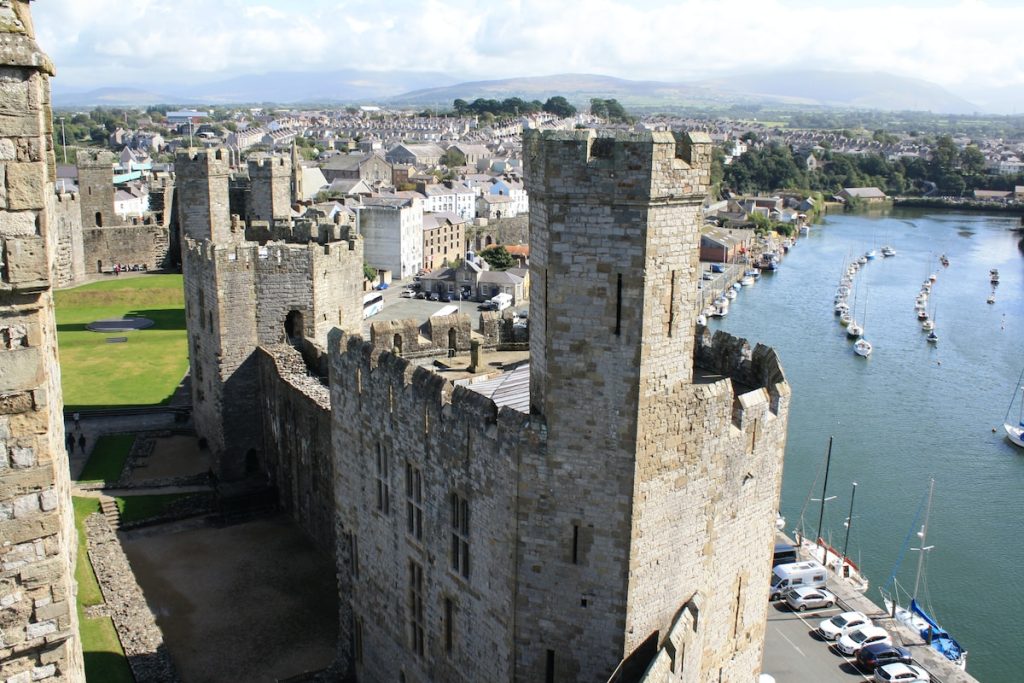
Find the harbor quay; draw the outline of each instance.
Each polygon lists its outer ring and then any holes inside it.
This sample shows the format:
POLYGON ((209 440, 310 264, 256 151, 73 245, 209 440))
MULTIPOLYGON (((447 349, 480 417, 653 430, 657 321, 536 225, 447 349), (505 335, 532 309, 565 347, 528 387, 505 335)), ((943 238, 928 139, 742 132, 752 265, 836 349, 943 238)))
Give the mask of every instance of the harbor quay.
MULTIPOLYGON (((762 672, 773 676, 778 683, 815 683, 830 681, 872 680, 871 674, 858 669, 853 658, 840 654, 833 644, 827 643, 815 632, 820 622, 842 612, 853 611, 861 612, 890 634, 894 643, 910 651, 915 664, 929 672, 932 683, 977 683, 977 679, 938 653, 916 632, 898 621, 854 586, 850 580, 843 577, 829 565, 827 587, 838 599, 834 608, 800 613, 789 610, 783 601, 775 602, 769 612, 762 672)), ((806 542, 802 547, 781 532, 777 537, 777 542, 798 545, 799 561, 814 560, 813 552, 808 552, 806 542)))

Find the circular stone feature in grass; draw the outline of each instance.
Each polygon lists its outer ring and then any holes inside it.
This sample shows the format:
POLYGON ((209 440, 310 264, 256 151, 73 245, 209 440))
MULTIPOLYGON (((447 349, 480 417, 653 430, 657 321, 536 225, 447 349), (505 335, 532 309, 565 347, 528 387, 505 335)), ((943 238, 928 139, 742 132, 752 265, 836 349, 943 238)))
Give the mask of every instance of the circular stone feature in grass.
POLYGON ((110 319, 94 321, 86 325, 86 329, 96 332, 104 333, 117 332, 124 332, 145 329, 151 327, 155 324, 153 320, 141 317, 127 317, 129 318, 110 319))

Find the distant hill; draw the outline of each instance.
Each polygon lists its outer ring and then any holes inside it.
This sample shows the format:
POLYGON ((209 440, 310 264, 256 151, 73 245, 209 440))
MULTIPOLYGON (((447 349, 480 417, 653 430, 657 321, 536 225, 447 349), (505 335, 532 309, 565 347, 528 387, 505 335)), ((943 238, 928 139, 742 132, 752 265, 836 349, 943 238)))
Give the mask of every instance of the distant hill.
POLYGON ((683 105, 732 104, 767 102, 787 104, 894 110, 917 110, 944 113, 974 113, 978 107, 934 84, 921 80, 876 73, 802 70, 798 71, 782 71, 765 74, 745 74, 703 81, 678 83, 650 81, 636 81, 586 74, 567 74, 470 82, 409 92, 390 99, 392 104, 424 105, 435 103, 448 105, 455 99, 496 98, 517 97, 542 100, 559 93, 579 105, 584 105, 593 97, 614 97, 627 107, 666 107, 683 105))
POLYGON ((407 106, 448 108, 455 99, 520 97, 529 100, 561 95, 580 106, 586 106, 591 98, 617 98, 626 108, 653 109, 687 105, 706 106, 727 106, 735 104, 770 103, 892 110, 917 110, 941 113, 974 113, 980 108, 928 81, 877 73, 806 70, 737 75, 694 82, 637 81, 591 74, 564 74, 466 82, 460 82, 448 75, 434 72, 382 71, 378 72, 347 69, 323 72, 275 72, 242 76, 209 83, 181 85, 152 83, 144 86, 103 88, 86 92, 66 91, 54 80, 54 102, 56 106, 143 106, 162 103, 188 105, 274 102, 282 104, 335 103, 374 103, 407 106))
POLYGON ((81 92, 62 90, 58 79, 53 82, 55 106, 142 106, 156 104, 235 104, 273 102, 284 104, 299 103, 349 103, 378 101, 405 92, 429 86, 446 86, 457 82, 453 77, 434 72, 337 70, 326 72, 275 72, 241 76, 214 82, 197 84, 149 84, 145 87, 114 87, 81 92))
POLYGON ((815 70, 788 70, 755 74, 742 74, 730 77, 707 80, 700 83, 704 87, 726 93, 732 92, 748 97, 789 103, 887 110, 912 110, 951 114, 971 114, 980 111, 979 107, 937 85, 921 79, 902 77, 880 72, 850 72, 815 70))

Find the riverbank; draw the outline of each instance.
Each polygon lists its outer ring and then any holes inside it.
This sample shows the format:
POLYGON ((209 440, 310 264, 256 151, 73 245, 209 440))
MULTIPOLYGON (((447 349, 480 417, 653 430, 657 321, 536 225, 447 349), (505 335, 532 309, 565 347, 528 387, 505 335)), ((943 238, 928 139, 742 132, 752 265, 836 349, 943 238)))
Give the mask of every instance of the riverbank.
POLYGON ((1006 203, 958 198, 903 197, 897 197, 892 200, 893 206, 922 209, 944 209, 949 210, 1020 215, 1024 216, 1024 203, 1006 203))

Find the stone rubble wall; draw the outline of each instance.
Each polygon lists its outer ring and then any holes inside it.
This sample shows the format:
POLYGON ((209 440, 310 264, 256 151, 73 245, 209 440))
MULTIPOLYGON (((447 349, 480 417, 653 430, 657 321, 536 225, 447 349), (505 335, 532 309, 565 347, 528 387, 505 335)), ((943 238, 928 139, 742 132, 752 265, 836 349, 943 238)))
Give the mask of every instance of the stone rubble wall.
POLYGON ((77 548, 70 494, 69 464, 64 445, 63 409, 51 280, 59 244, 58 219, 51 213, 55 164, 52 148, 52 113, 48 78, 54 74, 53 66, 35 42, 28 0, 0 0, 0 540, 0 680, 10 683, 37 681, 84 681, 73 575, 77 548))
POLYGON ((52 194, 50 207, 51 219, 55 224, 58 238, 51 278, 56 288, 68 287, 83 281, 85 276, 85 261, 79 197, 77 193, 52 194))
POLYGON ((113 621, 136 683, 174 683, 179 680, 164 643, 163 635, 141 589, 136 580, 116 534, 104 516, 97 513, 89 516, 85 524, 88 536, 89 558, 103 593, 107 613, 113 621))

